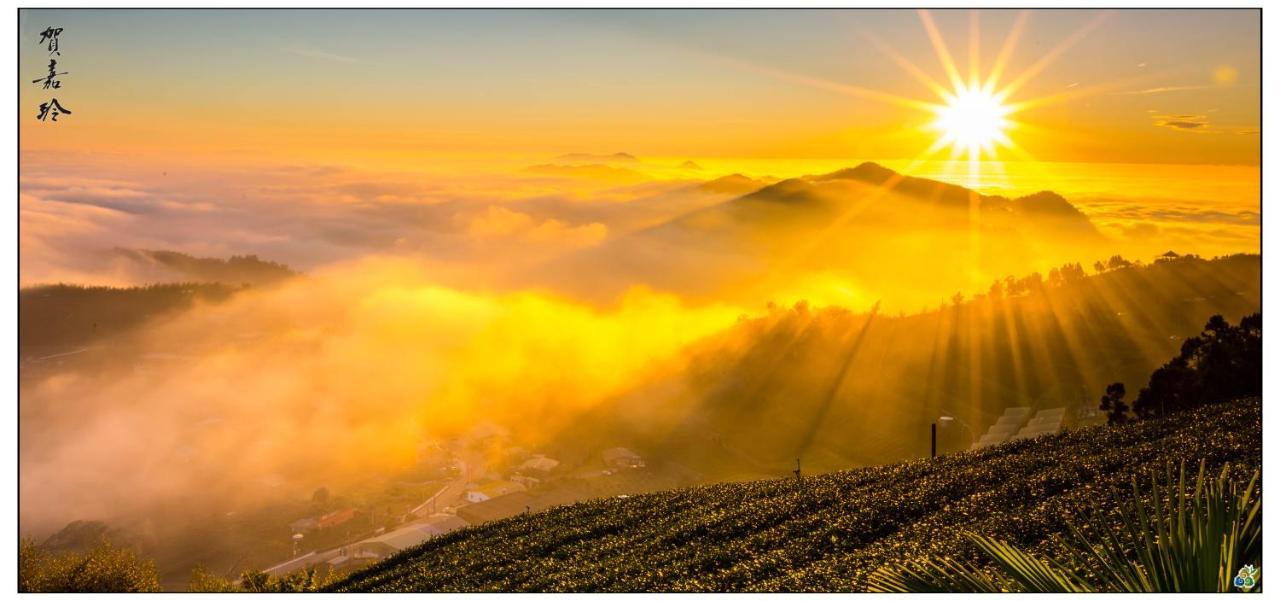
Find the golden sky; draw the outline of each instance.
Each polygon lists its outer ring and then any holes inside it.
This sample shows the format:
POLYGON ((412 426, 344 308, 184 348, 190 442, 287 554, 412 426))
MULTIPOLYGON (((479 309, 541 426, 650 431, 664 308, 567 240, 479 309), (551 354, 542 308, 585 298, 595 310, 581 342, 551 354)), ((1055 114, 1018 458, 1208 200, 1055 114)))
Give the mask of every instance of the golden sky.
POLYGON ((58 71, 68 71, 55 97, 74 113, 53 124, 35 121, 36 107, 51 95, 36 84, 21 87, 22 150, 83 150, 148 154, 406 162, 432 156, 615 151, 664 156, 813 159, 845 157, 904 160, 922 154, 938 136, 927 127, 934 115, 903 105, 902 100, 939 102, 928 79, 950 88, 947 57, 963 79, 1000 72, 1000 86, 1018 82, 1007 102, 1030 102, 1008 135, 1022 152, 1004 152, 1001 159, 1085 162, 1257 164, 1259 152, 1260 13, 1255 10, 1039 10, 1035 11, 765 10, 242 11, 24 10, 21 14, 21 73, 28 80, 45 75, 48 57, 37 33, 50 25, 64 28, 58 71))

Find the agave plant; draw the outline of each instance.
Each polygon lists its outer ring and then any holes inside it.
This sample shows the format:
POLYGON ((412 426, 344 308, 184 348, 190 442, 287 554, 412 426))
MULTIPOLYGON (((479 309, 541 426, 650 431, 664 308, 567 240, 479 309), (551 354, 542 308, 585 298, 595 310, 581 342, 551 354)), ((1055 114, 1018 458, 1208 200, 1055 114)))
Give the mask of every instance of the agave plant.
POLYGON ((1187 494, 1185 463, 1181 464, 1176 482, 1168 465, 1164 485, 1159 484, 1154 469, 1151 476, 1151 507, 1143 503, 1136 477, 1132 482, 1133 498, 1127 503, 1115 495, 1121 526, 1114 531, 1102 515, 1095 513, 1092 519, 1093 540, 1074 524, 1067 524, 1071 537, 1061 545, 1066 551, 1065 563, 1051 558, 1040 558, 995 539, 971 533, 965 535, 995 566, 1000 577, 991 576, 976 565, 948 558, 925 559, 882 568, 869 576, 869 589, 878 592, 1095 592, 1230 592, 1236 589, 1260 591, 1260 566, 1262 537, 1260 494, 1254 495, 1261 472, 1255 471, 1247 486, 1229 479, 1227 465, 1216 479, 1206 480, 1205 463, 1201 461, 1193 493, 1187 494), (1253 571, 1237 572, 1246 567, 1253 571))

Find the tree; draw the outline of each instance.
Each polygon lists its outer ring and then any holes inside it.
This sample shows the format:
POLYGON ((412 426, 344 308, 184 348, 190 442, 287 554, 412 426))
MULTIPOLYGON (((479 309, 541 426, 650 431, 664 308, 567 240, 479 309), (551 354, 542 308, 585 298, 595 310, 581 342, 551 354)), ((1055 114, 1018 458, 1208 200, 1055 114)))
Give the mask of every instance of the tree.
POLYGON ((1108 422, 1113 424, 1122 423, 1128 420, 1128 405, 1122 400, 1126 393, 1124 384, 1120 382, 1116 382, 1107 386, 1105 393, 1101 399, 1100 410, 1107 413, 1108 418, 1108 422))
POLYGON ((319 590, 330 582, 334 575, 330 573, 328 578, 320 578, 314 568, 310 568, 280 577, 275 577, 258 570, 246 571, 241 575, 240 586, 243 591, 252 593, 305 592, 314 592, 319 590))
POLYGON ((1120 255, 1114 255, 1108 260, 1107 265, 1108 269, 1112 270, 1124 268, 1132 266, 1132 262, 1125 259, 1120 255))
POLYGON ((996 280, 991 286, 988 292, 988 296, 993 300, 999 300, 1002 296, 1003 292, 1002 288, 1002 284, 1000 280, 996 280))
POLYGON ((1262 387, 1261 338, 1261 313, 1256 313, 1242 318, 1238 326, 1233 326, 1220 315, 1214 315, 1209 319, 1200 335, 1185 340, 1178 354, 1153 372, 1147 386, 1140 390, 1133 407, 1135 415, 1142 419, 1164 415, 1169 412, 1261 394, 1262 387))
POLYGON ((258 593, 273 592, 272 587, 272 577, 264 572, 257 570, 250 570, 241 574, 240 585, 245 592, 258 593))
POLYGON ((1063 283, 1067 283, 1083 279, 1086 277, 1086 273, 1083 267, 1078 263, 1069 263, 1062 266, 1060 270, 1060 274, 1062 278, 1063 283))
POLYGON ((84 554, 73 552, 54 552, 28 539, 21 540, 19 550, 19 592, 73 592, 90 593, 113 592, 157 592, 161 590, 154 562, 140 558, 132 549, 114 546, 104 538, 84 554))
POLYGON ((212 593, 238 592, 242 591, 234 583, 227 579, 216 575, 210 572, 201 565, 197 565, 192 571, 187 590, 189 592, 212 593))
POLYGON ((312 498, 312 502, 319 505, 323 505, 329 501, 330 493, 326 487, 320 487, 313 492, 312 498))
POLYGON ((1029 294, 1035 294, 1043 291, 1044 287, 1044 282, 1043 277, 1039 272, 1035 272, 1019 280, 1020 289, 1029 294))
POLYGON ((1101 261, 1096 261, 1093 266, 1095 272, 1100 274, 1106 271, 1107 269, 1106 265, 1101 261))
POLYGON ((1164 415, 1166 411, 1179 409, 1191 404, 1186 397, 1193 387, 1194 374, 1183 356, 1174 358, 1153 372, 1147 386, 1140 390, 1134 405, 1135 415, 1141 420, 1164 415))

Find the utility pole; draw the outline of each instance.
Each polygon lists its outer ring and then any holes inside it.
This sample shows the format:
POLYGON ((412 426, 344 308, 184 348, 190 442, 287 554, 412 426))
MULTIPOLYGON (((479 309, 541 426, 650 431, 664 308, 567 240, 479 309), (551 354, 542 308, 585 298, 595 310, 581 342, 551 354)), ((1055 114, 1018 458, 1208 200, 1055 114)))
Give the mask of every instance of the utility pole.
POLYGON ((793 472, 795 476, 798 484, 801 480, 801 469, 800 458, 796 457, 796 468, 793 472))
POLYGON ((937 423, 931 423, 931 458, 936 458, 937 450, 937 423))

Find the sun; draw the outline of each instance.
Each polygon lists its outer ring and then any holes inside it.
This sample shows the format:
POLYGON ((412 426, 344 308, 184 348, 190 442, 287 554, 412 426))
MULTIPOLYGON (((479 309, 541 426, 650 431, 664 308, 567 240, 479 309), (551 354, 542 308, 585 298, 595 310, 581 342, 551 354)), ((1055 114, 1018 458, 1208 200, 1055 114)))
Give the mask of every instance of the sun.
POLYGON ((1002 95, 985 88, 962 86, 943 95, 943 102, 934 109, 936 117, 931 126, 941 134, 937 145, 951 145, 954 155, 966 154, 973 160, 985 154, 993 156, 997 144, 1006 146, 1011 142, 1005 132, 1012 124, 1007 117, 1013 110, 1003 102, 1002 95))

